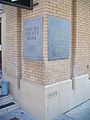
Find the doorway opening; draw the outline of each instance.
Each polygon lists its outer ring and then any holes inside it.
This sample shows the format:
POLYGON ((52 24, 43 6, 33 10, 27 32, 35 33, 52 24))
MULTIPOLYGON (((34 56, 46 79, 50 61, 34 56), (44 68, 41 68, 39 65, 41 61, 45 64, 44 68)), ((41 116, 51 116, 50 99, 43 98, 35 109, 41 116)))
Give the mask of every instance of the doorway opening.
POLYGON ((0 16, 0 80, 2 77, 2 18, 0 16))

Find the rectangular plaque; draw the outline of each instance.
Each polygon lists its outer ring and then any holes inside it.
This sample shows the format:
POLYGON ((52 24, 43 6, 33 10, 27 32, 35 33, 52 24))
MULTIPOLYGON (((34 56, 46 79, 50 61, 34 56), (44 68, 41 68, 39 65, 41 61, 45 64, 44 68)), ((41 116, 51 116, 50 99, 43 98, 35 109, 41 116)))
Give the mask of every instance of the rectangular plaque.
POLYGON ((48 39, 49 39, 48 42, 49 47, 48 50, 48 58, 49 60, 53 60, 68 59, 69 57, 69 52, 70 36, 70 22, 67 20, 65 20, 51 16, 49 16, 48 21, 48 36, 49 34, 48 39))
POLYGON ((43 40, 42 35, 43 31, 42 30, 42 23, 43 25, 42 21, 42 17, 39 17, 31 20, 30 19, 24 20, 24 24, 23 22, 24 26, 24 57, 25 59, 38 60, 42 60, 43 56, 43 43, 42 38, 43 40))

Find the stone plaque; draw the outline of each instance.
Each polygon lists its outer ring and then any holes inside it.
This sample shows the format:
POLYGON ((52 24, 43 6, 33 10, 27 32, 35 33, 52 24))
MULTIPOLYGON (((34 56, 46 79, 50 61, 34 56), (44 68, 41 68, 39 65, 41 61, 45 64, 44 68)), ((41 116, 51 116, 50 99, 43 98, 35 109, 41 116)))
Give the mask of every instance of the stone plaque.
POLYGON ((69 57, 69 52, 70 36, 70 24, 68 20, 65 20, 50 16, 48 19, 48 36, 49 34, 48 38, 48 42, 49 40, 48 45, 49 45, 48 48, 48 58, 49 60, 53 60, 68 59, 69 57))
POLYGON ((42 21, 42 17, 39 17, 31 20, 30 19, 24 20, 24 24, 23 22, 24 28, 24 57, 25 59, 38 60, 42 60, 43 56, 43 43, 42 38, 43 40, 42 35, 42 31, 43 33, 42 28, 42 23, 43 25, 42 21))

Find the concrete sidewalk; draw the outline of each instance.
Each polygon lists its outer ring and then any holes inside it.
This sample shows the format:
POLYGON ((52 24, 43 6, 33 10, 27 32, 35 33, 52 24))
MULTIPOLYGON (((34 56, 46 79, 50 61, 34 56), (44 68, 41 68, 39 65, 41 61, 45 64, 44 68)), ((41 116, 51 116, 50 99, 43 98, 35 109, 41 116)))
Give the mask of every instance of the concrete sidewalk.
POLYGON ((60 116, 56 119, 54 120, 90 120, 90 100, 87 101, 80 105, 75 108, 74 108, 66 113, 60 116))
POLYGON ((20 108, 15 110, 14 110, 5 114, 2 116, 0 116, 0 120, 36 120, 32 117, 30 116, 32 115, 30 115, 26 112, 20 108))

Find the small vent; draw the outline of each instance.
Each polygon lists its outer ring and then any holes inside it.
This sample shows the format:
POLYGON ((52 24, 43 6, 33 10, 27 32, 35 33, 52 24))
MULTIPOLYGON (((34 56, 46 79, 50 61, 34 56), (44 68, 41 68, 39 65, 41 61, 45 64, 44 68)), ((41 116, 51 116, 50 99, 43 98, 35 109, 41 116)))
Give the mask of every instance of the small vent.
POLYGON ((15 104, 16 103, 13 102, 0 106, 0 109, 2 109, 10 106, 15 104))

